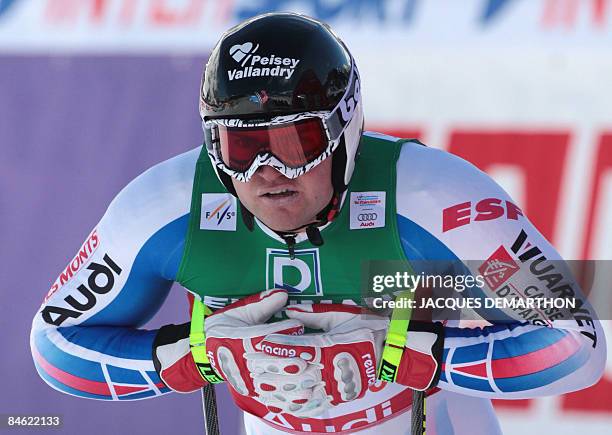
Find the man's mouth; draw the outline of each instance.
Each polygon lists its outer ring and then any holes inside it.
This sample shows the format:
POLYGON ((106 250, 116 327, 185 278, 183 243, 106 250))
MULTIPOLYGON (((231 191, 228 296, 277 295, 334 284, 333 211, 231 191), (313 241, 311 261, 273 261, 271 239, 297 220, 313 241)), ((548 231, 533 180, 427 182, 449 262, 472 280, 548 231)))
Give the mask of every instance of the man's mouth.
POLYGON ((293 196, 297 194, 297 192, 293 190, 285 188, 281 188, 283 189, 278 189, 272 190, 263 194, 262 196, 268 198, 284 198, 293 196))

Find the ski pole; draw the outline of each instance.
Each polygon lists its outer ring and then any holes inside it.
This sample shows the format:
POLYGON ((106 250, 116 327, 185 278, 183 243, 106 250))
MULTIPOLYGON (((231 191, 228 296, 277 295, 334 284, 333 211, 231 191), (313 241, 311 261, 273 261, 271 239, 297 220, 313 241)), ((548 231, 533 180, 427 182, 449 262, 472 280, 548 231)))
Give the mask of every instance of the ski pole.
POLYGON ((220 435, 218 421, 216 397, 214 386, 213 384, 208 384, 201 389, 202 395, 203 411, 204 415, 205 435, 220 435))
POLYGON ((206 353, 204 319, 213 312, 198 298, 194 298, 193 303, 189 338, 190 342, 190 348, 194 361, 199 372, 203 379, 208 382, 201 390, 206 435, 219 435, 219 429, 216 399, 214 384, 224 381, 215 371, 212 367, 206 353))
MULTIPOLYGON (((396 378, 398 369, 401 359, 408 334, 408 329, 412 311, 409 304, 398 304, 392 311, 379 369, 379 379, 388 382, 394 382, 396 378)), ((425 435, 425 393, 420 391, 413 390, 412 395, 412 407, 411 430, 412 435, 425 435)), ((402 299, 410 300, 414 297, 414 293, 408 290, 400 293, 396 298, 396 302, 402 299)))
POLYGON ((411 435, 426 435, 426 423, 425 394, 423 391, 419 391, 413 390, 412 395, 412 406, 411 429, 411 435))

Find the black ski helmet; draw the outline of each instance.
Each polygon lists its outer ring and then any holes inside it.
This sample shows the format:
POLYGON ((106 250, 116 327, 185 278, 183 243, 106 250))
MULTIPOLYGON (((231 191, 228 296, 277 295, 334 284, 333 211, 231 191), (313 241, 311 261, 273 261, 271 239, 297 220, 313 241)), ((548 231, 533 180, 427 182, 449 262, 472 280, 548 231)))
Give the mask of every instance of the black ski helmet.
MULTIPOLYGON (((363 115, 358 71, 353 58, 344 44, 327 25, 317 20, 295 13, 270 13, 253 17, 228 30, 215 46, 207 63, 201 85, 199 110, 204 124, 209 120, 220 119, 237 119, 255 122, 264 122, 280 116, 326 111, 330 111, 329 128, 331 149, 334 154, 332 176, 336 204, 339 196, 346 188, 352 175, 363 127, 363 115)), ((230 193, 235 194, 230 176, 222 170, 219 160, 210 152, 212 139, 210 129, 205 126, 205 140, 216 174, 230 193)))

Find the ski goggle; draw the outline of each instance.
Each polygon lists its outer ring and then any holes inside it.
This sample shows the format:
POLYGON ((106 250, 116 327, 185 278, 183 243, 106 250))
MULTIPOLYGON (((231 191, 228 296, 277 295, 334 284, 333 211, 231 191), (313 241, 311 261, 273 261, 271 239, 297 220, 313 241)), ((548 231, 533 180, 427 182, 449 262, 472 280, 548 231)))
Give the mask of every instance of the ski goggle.
POLYGON ((208 153, 214 165, 237 180, 245 182, 249 181, 258 168, 264 165, 272 166, 289 179, 297 178, 312 169, 333 153, 339 144, 343 133, 360 101, 360 93, 358 76, 354 67, 345 94, 336 107, 330 111, 315 111, 274 117, 264 122, 255 122, 243 119, 212 119, 204 120, 205 141, 208 153))
POLYGON ((215 120, 207 121, 206 129, 210 132, 210 139, 207 143, 208 151, 218 167, 233 177, 241 181, 248 181, 261 165, 271 165, 289 178, 296 178, 315 166, 334 151, 336 143, 331 139, 325 124, 325 113, 310 112, 298 115, 277 117, 268 122, 259 124, 248 124, 240 120, 215 120))

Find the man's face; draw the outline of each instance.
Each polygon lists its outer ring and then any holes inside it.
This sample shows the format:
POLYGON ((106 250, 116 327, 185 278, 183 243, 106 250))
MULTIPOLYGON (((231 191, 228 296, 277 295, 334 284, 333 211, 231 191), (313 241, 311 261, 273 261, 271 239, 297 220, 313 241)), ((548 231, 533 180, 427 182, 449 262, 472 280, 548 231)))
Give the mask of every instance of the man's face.
POLYGON ((232 179, 234 187, 241 202, 260 220, 271 229, 278 231, 287 231, 304 226, 314 221, 317 213, 321 211, 331 200, 333 193, 331 179, 332 159, 328 158, 305 174, 293 179, 288 178, 270 166, 264 165, 257 170, 249 182, 242 182, 232 179))

